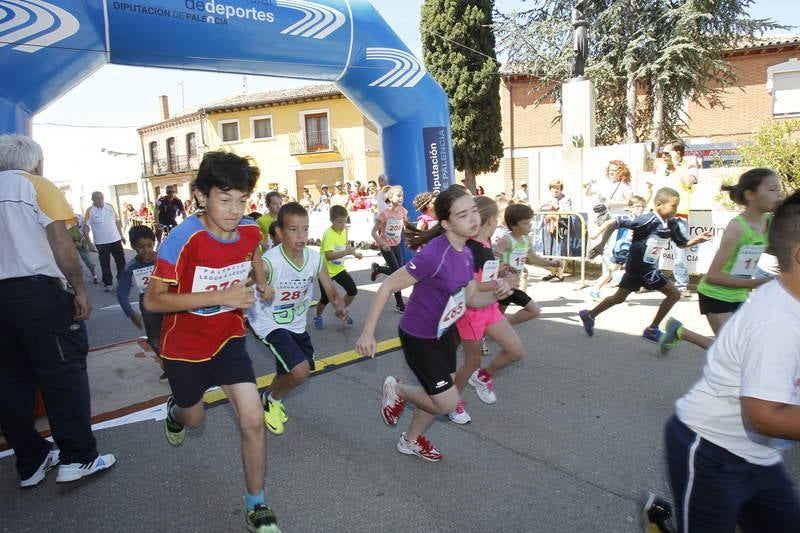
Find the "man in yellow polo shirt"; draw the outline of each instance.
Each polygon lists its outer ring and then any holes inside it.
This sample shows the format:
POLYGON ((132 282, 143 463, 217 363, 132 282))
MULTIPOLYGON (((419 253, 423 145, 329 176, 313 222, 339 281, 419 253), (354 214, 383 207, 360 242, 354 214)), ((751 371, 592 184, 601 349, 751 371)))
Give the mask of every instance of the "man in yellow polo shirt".
MULTIPOLYGON (((669 140, 662 149, 662 157, 657 161, 655 169, 655 177, 661 179, 663 185, 678 191, 680 200, 676 217, 680 222, 680 227, 688 238, 689 230, 688 222, 692 196, 695 186, 698 182, 699 168, 697 160, 694 156, 685 156, 686 146, 681 140, 669 140)), ((689 275, 687 260, 688 249, 683 249, 673 246, 673 274, 676 287, 684 297, 689 295, 688 289, 689 275)))

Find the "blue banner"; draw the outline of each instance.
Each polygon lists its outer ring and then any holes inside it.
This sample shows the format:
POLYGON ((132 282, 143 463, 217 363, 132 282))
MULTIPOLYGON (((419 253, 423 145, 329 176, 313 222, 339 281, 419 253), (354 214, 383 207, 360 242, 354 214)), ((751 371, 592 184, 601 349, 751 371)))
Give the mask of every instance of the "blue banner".
POLYGON ((449 127, 428 127, 423 129, 423 146, 425 154, 426 177, 429 191, 441 191, 446 189, 453 184, 453 164, 451 154, 449 127))

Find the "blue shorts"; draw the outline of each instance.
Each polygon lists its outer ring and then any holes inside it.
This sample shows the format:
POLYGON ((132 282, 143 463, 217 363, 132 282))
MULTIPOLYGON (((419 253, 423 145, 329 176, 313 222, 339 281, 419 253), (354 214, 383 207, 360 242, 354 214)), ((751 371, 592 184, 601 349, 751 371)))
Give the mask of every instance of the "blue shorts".
POLYGON ((659 290, 666 286, 668 281, 664 275, 659 270, 654 268, 650 269, 642 268, 643 269, 630 268, 630 263, 628 263, 623 276, 619 283, 619 287, 628 290, 632 292, 636 292, 643 287, 648 290, 659 290))
POLYGON ((314 349, 310 337, 307 332, 300 334, 283 329, 278 329, 271 332, 265 337, 260 339, 275 357, 276 361, 276 370, 277 374, 285 374, 290 373, 292 369, 302 362, 307 361, 312 371, 315 369, 314 349))

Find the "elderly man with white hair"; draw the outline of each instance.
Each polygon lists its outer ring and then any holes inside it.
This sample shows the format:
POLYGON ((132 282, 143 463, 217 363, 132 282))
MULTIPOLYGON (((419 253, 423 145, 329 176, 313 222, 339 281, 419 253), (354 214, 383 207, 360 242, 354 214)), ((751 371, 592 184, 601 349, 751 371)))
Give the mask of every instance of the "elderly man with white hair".
POLYGON ((84 321, 90 316, 91 306, 85 288, 77 253, 67 227, 74 223, 75 215, 60 190, 50 181, 42 177, 43 157, 41 147, 28 137, 17 135, 1 135, 0 140, 0 238, 6 247, 0 258, 0 306, 8 312, 0 313, 0 429, 16 454, 16 465, 21 487, 33 487, 45 480, 46 472, 60 463, 56 483, 75 481, 111 467, 115 461, 114 455, 99 455, 91 429, 89 388, 86 366, 88 338, 84 321), (56 447, 43 438, 34 426, 34 386, 41 391, 56 447), (65 290, 65 277, 75 293, 65 290))

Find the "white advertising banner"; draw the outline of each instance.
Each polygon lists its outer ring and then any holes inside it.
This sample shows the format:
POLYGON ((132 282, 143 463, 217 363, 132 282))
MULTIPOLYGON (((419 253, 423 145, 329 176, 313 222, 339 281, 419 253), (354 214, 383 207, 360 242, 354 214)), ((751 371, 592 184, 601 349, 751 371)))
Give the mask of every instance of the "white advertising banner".
MULTIPOLYGON (((692 247, 687 250, 687 264, 689 273, 706 273, 720 244, 725 229, 728 224, 739 212, 735 211, 713 210, 694 210, 689 212, 689 233, 690 239, 698 236, 707 231, 711 231, 714 236, 713 240, 692 247)), ((670 241, 669 245, 663 250, 659 266, 660 269, 673 270, 673 252, 676 246, 670 241)))

